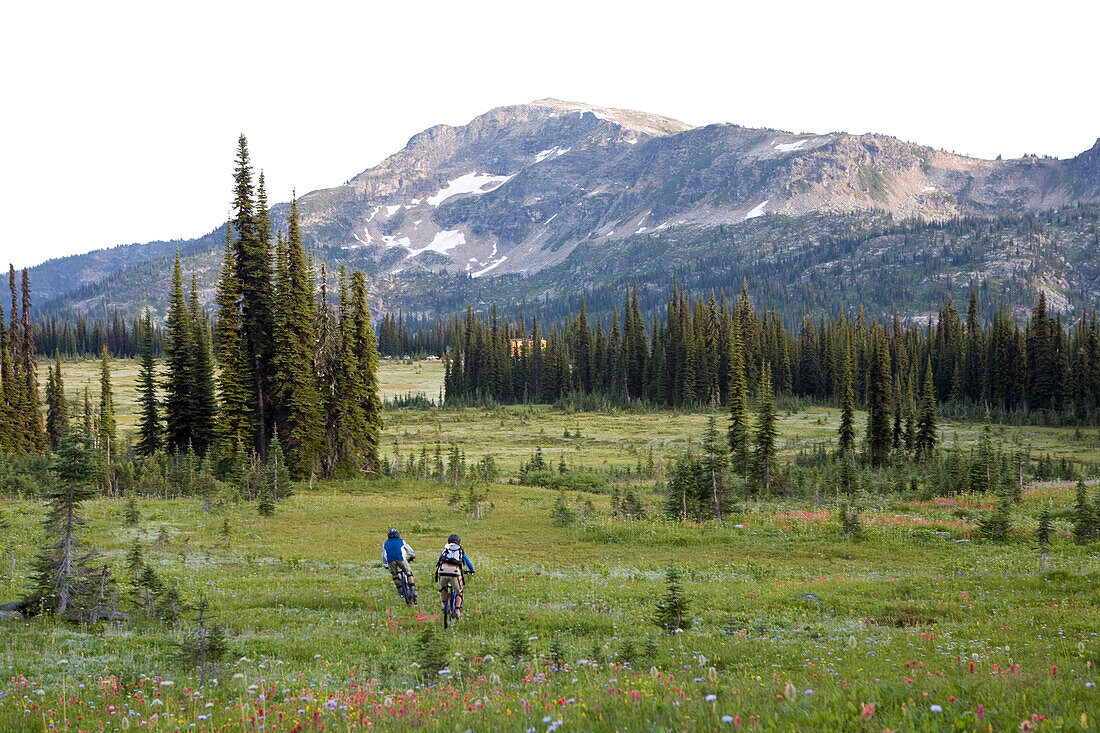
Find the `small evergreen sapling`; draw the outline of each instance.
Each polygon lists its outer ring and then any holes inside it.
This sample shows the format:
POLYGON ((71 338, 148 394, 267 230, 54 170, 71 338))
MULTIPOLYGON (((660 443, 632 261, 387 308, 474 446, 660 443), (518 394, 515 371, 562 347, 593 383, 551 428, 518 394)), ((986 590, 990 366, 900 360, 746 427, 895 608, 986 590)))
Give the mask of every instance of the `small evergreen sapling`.
POLYGON ((216 671, 216 665, 226 655, 228 648, 224 627, 208 619, 209 602, 204 598, 199 601, 197 608, 196 628, 178 645, 178 660, 190 669, 198 668, 200 672, 200 685, 204 684, 208 671, 213 675, 216 671))
POLYGON ((691 619, 687 602, 680 584, 681 574, 678 568, 670 567, 666 572, 666 592, 658 601, 655 607, 653 620, 656 625, 671 634, 676 633, 689 629, 691 625, 691 619))
POLYGON ((1040 571, 1045 573, 1048 552, 1053 534, 1052 522, 1049 507, 1044 506, 1038 518, 1038 525, 1036 533, 1036 540, 1041 556, 1040 571))
POLYGON ((531 651, 530 644, 530 640, 526 632, 521 628, 514 628, 509 634, 506 644, 506 651, 507 655, 513 658, 517 664, 522 659, 530 655, 531 651))
POLYGON ((79 531, 85 520, 79 515, 81 503, 95 496, 92 481, 98 470, 98 456, 89 431, 82 429, 68 432, 64 437, 54 462, 56 481, 46 493, 47 509, 45 524, 49 544, 44 547, 35 562, 31 587, 25 599, 27 606, 48 613, 62 615, 79 615, 92 600, 94 589, 88 564, 91 554, 81 554, 79 531))
POLYGON ((196 492, 201 499, 201 504, 203 512, 208 513, 212 511, 213 503, 219 488, 217 480, 214 475, 212 466, 208 457, 202 460, 198 476, 196 480, 196 492))
POLYGON ((549 470, 549 466, 543 456, 541 446, 537 447, 534 455, 530 461, 526 464, 524 473, 536 471, 545 471, 549 470))
POLYGON ((275 512, 276 502, 292 495, 289 483, 289 475, 278 438, 274 437, 269 446, 266 463, 263 470, 260 482, 258 511, 261 516, 272 516, 275 512))
POLYGON ((138 579, 132 586, 133 599, 136 605, 151 619, 158 619, 170 627, 176 624, 185 607, 175 586, 164 582, 152 566, 146 562, 142 566, 138 579))
POLYGON ((266 480, 261 483, 258 504, 258 513, 262 516, 268 517, 274 515, 275 511, 275 507, 274 496, 271 484, 266 480))
POLYGON ((575 516, 573 512, 567 504, 563 494, 559 492, 559 495, 555 502, 551 511, 551 518, 554 523, 560 526, 567 526, 573 523, 575 516))
POLYGON ((140 521, 140 514, 137 505, 136 498, 132 490, 129 494, 124 515, 126 525, 132 527, 137 525, 140 521))
POLYGON ((139 540, 135 539, 132 543, 126 555, 126 567, 131 581, 136 584, 139 580, 145 565, 144 555, 142 546, 139 540))
POLYGON ((1086 544, 1092 542, 1096 536, 1096 515, 1094 507, 1090 503, 1084 481, 1078 481, 1076 488, 1076 499, 1073 513, 1074 521, 1073 533, 1075 541, 1079 544, 1086 544))
POLYGON ((1002 541, 1007 539, 1011 528, 1011 507, 1007 498, 999 502, 997 506, 979 521, 979 531, 982 537, 996 541, 1002 541))
POLYGON ((420 634, 417 645, 417 661, 420 666, 421 676, 434 679, 438 672, 446 667, 449 659, 449 651, 447 639, 440 633, 437 625, 427 625, 420 634))
POLYGON ((555 635, 551 641, 549 651, 550 663, 553 665, 562 665, 565 661, 565 651, 560 637, 555 635))
POLYGON ((838 509, 838 520, 843 534, 847 537, 857 540, 862 539, 864 530, 859 515, 858 509, 851 507, 846 503, 841 503, 838 509))
POLYGON ((290 485, 290 476, 279 439, 276 435, 271 441, 268 451, 263 480, 268 482, 271 486, 273 500, 276 502, 288 499, 294 495, 290 485))
POLYGON ((618 652, 618 656, 622 663, 629 667, 634 665, 638 657, 638 652, 633 640, 626 638, 620 641, 618 652))

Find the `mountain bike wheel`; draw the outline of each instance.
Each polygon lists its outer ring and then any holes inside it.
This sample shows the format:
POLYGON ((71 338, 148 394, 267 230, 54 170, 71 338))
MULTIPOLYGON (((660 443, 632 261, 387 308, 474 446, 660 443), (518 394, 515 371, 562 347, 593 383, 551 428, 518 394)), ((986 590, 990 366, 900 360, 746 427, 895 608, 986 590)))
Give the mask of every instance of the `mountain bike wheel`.
POLYGON ((451 607, 453 603, 453 591, 448 587, 445 591, 442 606, 442 612, 443 624, 445 629, 449 627, 451 614, 451 607))

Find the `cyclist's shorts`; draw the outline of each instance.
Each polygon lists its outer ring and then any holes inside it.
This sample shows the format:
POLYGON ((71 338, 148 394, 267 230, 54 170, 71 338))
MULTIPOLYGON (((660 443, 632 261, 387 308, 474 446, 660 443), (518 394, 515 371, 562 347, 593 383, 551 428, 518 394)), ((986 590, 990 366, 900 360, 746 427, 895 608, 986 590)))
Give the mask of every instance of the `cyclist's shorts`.
POLYGON ((438 581, 439 591, 449 587, 457 593, 461 593, 463 588, 461 576, 455 576, 443 575, 441 574, 438 581))
POLYGON ((442 590, 446 587, 452 587, 456 592, 461 592, 463 586, 461 569, 459 566, 447 563, 442 563, 438 569, 438 581, 439 589, 442 590))

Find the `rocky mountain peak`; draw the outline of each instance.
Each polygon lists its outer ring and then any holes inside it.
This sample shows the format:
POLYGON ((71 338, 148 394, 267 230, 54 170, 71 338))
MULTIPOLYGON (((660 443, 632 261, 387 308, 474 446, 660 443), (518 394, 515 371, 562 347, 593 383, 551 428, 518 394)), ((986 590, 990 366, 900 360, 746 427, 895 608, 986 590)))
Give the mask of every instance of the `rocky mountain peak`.
POLYGON ((692 126, 672 118, 639 111, 604 107, 549 98, 534 101, 525 106, 549 110, 556 115, 580 114, 590 114, 600 119, 608 120, 628 129, 654 136, 670 135, 692 129, 692 126))
MULTIPOLYGON (((822 237, 835 225, 847 231, 852 222, 948 222, 969 216, 991 219, 1052 211, 1079 204, 1100 203, 1100 143, 1073 159, 978 160, 879 135, 794 133, 726 124, 695 127, 664 116, 549 98, 491 109, 463 125, 435 125, 413 136, 401 150, 341 186, 310 192, 299 198, 304 237, 319 257, 357 263, 374 277, 395 283, 414 276, 512 274, 553 277, 554 271, 582 271, 604 252, 638 250, 660 258, 675 258, 679 243, 707 241, 717 247, 769 231, 814 231, 822 237)), ((46 283, 48 294, 61 295, 61 280, 46 283)), ((85 273, 111 272, 105 255, 101 267, 85 273)), ((145 258, 136 248, 127 254, 134 263, 145 258)), ((221 237, 211 237, 216 252, 221 237)), ((277 221, 286 210, 275 207, 277 221)))

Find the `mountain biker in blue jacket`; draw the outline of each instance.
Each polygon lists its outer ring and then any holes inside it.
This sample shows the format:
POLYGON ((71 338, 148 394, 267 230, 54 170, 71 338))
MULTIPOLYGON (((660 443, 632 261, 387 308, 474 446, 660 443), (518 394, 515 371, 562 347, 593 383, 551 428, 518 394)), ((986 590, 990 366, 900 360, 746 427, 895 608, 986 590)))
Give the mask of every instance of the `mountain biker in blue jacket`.
POLYGON ((469 574, 474 574, 475 569, 461 546, 461 540, 459 534, 451 534, 448 538, 447 542, 437 561, 437 566, 435 576, 441 595, 441 599, 445 601, 446 597, 446 589, 450 588, 454 595, 456 616, 461 617, 462 599, 462 593, 464 585, 463 571, 465 566, 469 574))
POLYGON ((384 567, 389 570, 396 587, 400 593, 400 580, 402 571, 407 577, 409 585, 415 596, 415 584, 409 562, 415 559, 415 551, 401 538, 398 529, 389 529, 388 537, 383 546, 382 558, 384 567))

